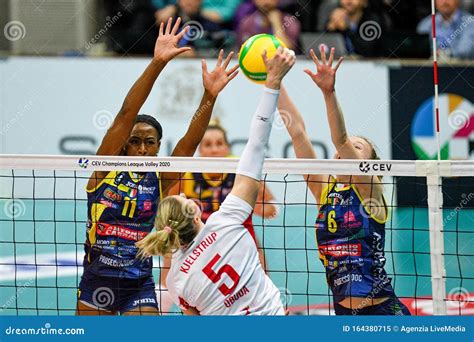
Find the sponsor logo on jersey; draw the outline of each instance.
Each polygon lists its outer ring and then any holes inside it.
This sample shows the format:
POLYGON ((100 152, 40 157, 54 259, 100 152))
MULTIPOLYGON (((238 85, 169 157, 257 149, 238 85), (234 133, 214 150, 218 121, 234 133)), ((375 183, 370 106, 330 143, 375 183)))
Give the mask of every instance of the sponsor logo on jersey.
POLYGON ((128 245, 124 244, 121 244, 123 245, 117 247, 117 250, 121 252, 134 253, 136 253, 138 248, 133 244, 128 245))
POLYGON ((146 211, 151 211, 152 209, 152 201, 148 200, 145 200, 143 203, 143 210, 146 211))
POLYGON ((111 201, 118 202, 120 202, 122 199, 122 195, 118 193, 109 187, 104 190, 104 197, 105 197, 111 201))
POLYGON ((114 181, 115 185, 121 184, 123 180, 124 176, 124 173, 119 173, 115 179, 114 181))
POLYGON ((129 187, 127 182, 127 185, 120 184, 118 187, 119 190, 125 193, 127 197, 133 198, 137 196, 138 190, 135 188, 129 187))
POLYGON ((330 205, 334 206, 338 205, 342 205, 344 201, 344 199, 343 195, 337 192, 333 192, 329 194, 328 193, 328 198, 327 200, 330 205))
POLYGON ((138 190, 136 189, 138 189, 138 185, 136 183, 129 181, 128 180, 125 184, 125 186, 130 188, 138 190))
MULTIPOLYGON (((115 221, 114 220, 114 224, 120 226, 126 226, 129 228, 133 228, 142 229, 146 228, 144 224, 144 223, 131 222, 119 220, 115 221)), ((154 227, 152 226, 151 225, 150 230, 154 227)))
POLYGON ((111 241, 107 240, 98 239, 97 241, 96 239, 96 244, 99 245, 110 245, 111 243, 111 241))
POLYGON ((329 204, 333 206, 339 205, 344 206, 352 205, 354 198, 353 196, 347 197, 349 198, 344 198, 344 195, 338 192, 332 192, 328 194, 327 200, 328 204, 329 204))
POLYGON ((110 208, 118 209, 119 207, 119 205, 106 200, 100 200, 100 203, 110 208))
POLYGON ((340 244, 324 245, 319 247, 320 254, 332 256, 334 257, 361 256, 362 249, 361 243, 355 244, 340 244))
POLYGON ((334 286, 338 286, 351 282, 351 283, 356 282, 362 282, 362 275, 353 273, 350 273, 336 279, 335 278, 333 282, 334 286))
POLYGON ((129 191, 127 193, 130 198, 135 198, 137 195, 137 189, 129 189, 129 191))
POLYGON ((326 219, 326 211, 322 210, 320 210, 318 214, 317 219, 319 221, 325 221, 326 219))
POLYGON ((138 189, 139 193, 147 194, 151 194, 155 192, 156 188, 156 186, 150 186, 138 185, 138 189))
POLYGON ((354 213, 351 211, 349 211, 344 213, 344 223, 348 223, 355 222, 356 220, 354 213))
POLYGON ((134 300, 132 306, 138 306, 140 304, 156 304, 156 300, 153 298, 140 298, 142 299, 134 300))
POLYGON ((361 227, 363 223, 361 221, 357 220, 353 212, 351 211, 347 211, 346 213, 345 211, 343 218, 343 222, 342 226, 346 228, 357 228, 361 227))
POLYGON ((99 262, 100 262, 108 266, 115 267, 128 267, 134 264, 135 263, 135 259, 125 260, 119 260, 104 256, 105 255, 100 255, 99 258, 99 262))
POLYGON ((139 231, 133 230, 122 226, 112 225, 101 223, 97 223, 97 234, 101 236, 114 236, 128 240, 134 241, 138 241, 144 238, 149 232, 139 231))
POLYGON ((384 267, 386 260, 384 253, 384 238, 379 233, 375 232, 373 234, 372 247, 373 253, 374 251, 373 263, 375 267, 373 268, 374 278, 378 279, 383 282, 384 282, 389 278, 385 271, 384 267))

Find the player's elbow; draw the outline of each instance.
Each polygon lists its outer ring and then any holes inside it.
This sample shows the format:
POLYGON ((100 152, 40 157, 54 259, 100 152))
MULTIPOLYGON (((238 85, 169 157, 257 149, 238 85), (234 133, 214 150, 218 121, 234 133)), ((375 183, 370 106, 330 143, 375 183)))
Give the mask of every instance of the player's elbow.
POLYGON ((300 122, 291 122, 291 120, 287 120, 289 121, 284 121, 290 135, 293 140, 296 139, 300 139, 303 137, 307 136, 306 128, 305 127, 304 123, 300 122))
POLYGON ((351 143, 348 135, 346 134, 341 134, 343 135, 332 136, 332 140, 333 144, 337 150, 343 149, 344 147, 348 147, 346 146, 351 143))

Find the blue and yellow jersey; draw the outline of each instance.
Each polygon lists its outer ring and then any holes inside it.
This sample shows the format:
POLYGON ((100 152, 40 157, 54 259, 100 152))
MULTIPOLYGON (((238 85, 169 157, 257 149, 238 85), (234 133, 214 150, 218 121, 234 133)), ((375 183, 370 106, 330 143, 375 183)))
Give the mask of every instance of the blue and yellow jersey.
MULTIPOLYGON (((235 174, 222 174, 221 178, 217 180, 213 180, 206 173, 186 173, 181 182, 181 190, 187 197, 199 200, 202 212, 202 221, 205 223, 208 217, 213 213, 219 210, 220 206, 231 191, 235 180, 235 174)), ((248 229, 255 241, 255 234, 253 229, 252 216, 251 214, 248 219, 244 222, 244 226, 248 229)))
MULTIPOLYGON (((316 236, 318 244, 319 256, 325 268, 328 285, 332 290, 335 302, 339 302, 347 297, 367 297, 374 298, 391 297, 394 293, 390 279, 384 269, 386 260, 384 255, 385 233, 385 221, 379 220, 370 213, 370 208, 365 207, 364 202, 355 185, 336 184, 336 180, 332 177, 329 184, 322 192, 319 212, 316 221, 316 236)), ((388 217, 387 207, 384 198, 382 208, 375 208, 385 210, 388 217)))
POLYGON ((197 199, 200 201, 202 212, 202 219, 204 223, 211 214, 219 209, 220 205, 231 191, 235 180, 235 174, 223 174, 220 179, 216 180, 211 179, 208 175, 201 173, 186 173, 183 178, 181 191, 189 198, 197 199))
POLYGON ((151 276, 152 262, 151 258, 141 260, 136 258, 138 250, 134 243, 142 239, 153 229, 158 205, 161 195, 161 185, 158 173, 137 173, 112 171, 93 189, 88 191, 88 215, 84 264, 84 272, 90 272, 102 276, 135 279, 151 276))

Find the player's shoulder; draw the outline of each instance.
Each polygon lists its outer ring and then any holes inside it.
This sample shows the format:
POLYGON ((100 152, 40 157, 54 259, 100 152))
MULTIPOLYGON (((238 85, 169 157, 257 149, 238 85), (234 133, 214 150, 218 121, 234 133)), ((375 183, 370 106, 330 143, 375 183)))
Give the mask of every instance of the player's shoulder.
POLYGON ((194 173, 190 172, 186 172, 183 177, 182 180, 190 180, 194 179, 195 175, 194 177, 194 173))

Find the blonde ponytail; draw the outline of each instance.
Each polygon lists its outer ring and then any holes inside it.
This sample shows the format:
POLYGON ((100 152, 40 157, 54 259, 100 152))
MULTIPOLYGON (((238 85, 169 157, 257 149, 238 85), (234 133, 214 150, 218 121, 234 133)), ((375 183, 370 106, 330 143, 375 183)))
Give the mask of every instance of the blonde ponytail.
POLYGON ((136 245, 139 249, 138 257, 147 257, 155 255, 159 255, 164 256, 175 252, 181 247, 192 241, 197 233, 193 223, 194 217, 187 206, 174 196, 169 196, 162 200, 159 206, 155 224, 156 231, 148 234, 145 238, 137 242, 136 245))

